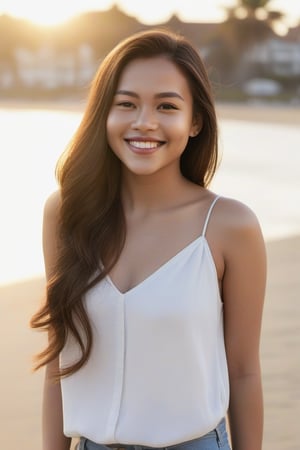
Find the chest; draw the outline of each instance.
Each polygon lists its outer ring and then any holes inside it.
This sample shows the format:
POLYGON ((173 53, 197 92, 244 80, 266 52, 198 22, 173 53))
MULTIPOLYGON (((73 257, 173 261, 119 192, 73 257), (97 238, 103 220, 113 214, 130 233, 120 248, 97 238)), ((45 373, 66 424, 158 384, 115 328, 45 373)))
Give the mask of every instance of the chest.
POLYGON ((131 327, 135 328, 137 323, 142 323, 150 329, 164 328, 172 325, 178 330, 182 328, 190 327, 193 322, 196 328, 201 324, 202 328, 207 323, 215 319, 221 306, 221 301, 219 293, 217 276, 208 245, 204 237, 200 236, 139 282, 127 290, 121 291, 109 275, 97 285, 88 292, 87 301, 91 319, 97 323, 112 323, 110 318, 114 317, 114 321, 125 314, 120 323, 120 327, 125 317, 131 327))
POLYGON ((202 234, 207 217, 209 205, 197 202, 188 204, 183 207, 157 214, 151 214, 145 217, 126 216, 126 238, 124 246, 117 262, 109 274, 110 279, 120 292, 127 292, 167 265, 174 259, 176 260, 187 253, 198 239, 206 245, 212 265, 217 274, 217 279, 221 282, 224 270, 224 264, 220 242, 218 234, 211 226, 209 230, 209 243, 202 234))
POLYGON ((125 244, 117 263, 109 274, 111 279, 121 292, 125 292, 138 285, 154 273, 185 251, 199 236, 189 233, 184 230, 180 230, 180 227, 161 227, 159 230, 148 227, 142 227, 138 229, 132 229, 128 232, 125 244))
POLYGON ((109 277, 111 281, 120 292, 124 293, 139 285, 145 280, 160 271, 174 261, 179 263, 179 259, 183 262, 184 258, 188 258, 188 264, 192 265, 191 253, 194 252, 193 257, 193 263, 198 267, 197 258, 200 258, 200 252, 195 252, 197 244, 198 248, 204 244, 209 255, 209 261, 215 271, 220 291, 224 267, 224 262, 217 245, 209 245, 205 237, 197 235, 193 232, 192 239, 188 233, 174 233, 174 229, 170 228, 170 230, 161 230, 159 235, 149 232, 144 232, 139 236, 128 236, 123 250, 119 258, 117 263, 110 272, 109 277), (202 238, 203 242, 200 242, 202 238))

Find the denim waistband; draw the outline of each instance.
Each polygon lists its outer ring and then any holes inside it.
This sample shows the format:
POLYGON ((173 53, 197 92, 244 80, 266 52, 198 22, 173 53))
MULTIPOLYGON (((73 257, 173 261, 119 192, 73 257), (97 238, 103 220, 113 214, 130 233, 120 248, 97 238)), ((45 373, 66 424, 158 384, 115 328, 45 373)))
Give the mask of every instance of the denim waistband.
MULTIPOLYGON (((153 447, 145 445, 125 444, 99 444, 92 441, 86 438, 82 437, 81 438, 76 450, 145 450, 153 449, 156 450, 197 450, 197 443, 199 444, 205 441, 206 442, 210 439, 214 439, 217 443, 219 448, 223 448, 225 450, 230 450, 227 434, 226 427, 226 422, 224 417, 217 426, 213 430, 201 437, 191 440, 175 444, 169 446, 159 447, 153 447)), ((200 445, 200 449, 202 448, 200 445)))

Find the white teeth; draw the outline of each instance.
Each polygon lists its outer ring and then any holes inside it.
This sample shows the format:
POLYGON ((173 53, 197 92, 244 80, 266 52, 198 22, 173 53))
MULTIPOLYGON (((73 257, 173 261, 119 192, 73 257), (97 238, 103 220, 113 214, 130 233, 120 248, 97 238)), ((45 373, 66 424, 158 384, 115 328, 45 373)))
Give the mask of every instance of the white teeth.
POLYGON ((145 149, 157 148, 160 144, 159 142, 149 141, 128 141, 130 145, 138 148, 145 149))

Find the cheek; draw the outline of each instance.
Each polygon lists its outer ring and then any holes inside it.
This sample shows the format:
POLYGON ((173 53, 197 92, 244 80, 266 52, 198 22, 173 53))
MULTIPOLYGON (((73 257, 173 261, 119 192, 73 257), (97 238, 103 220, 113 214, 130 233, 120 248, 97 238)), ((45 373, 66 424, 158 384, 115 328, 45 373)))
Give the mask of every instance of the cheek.
POLYGON ((116 123, 115 117, 113 113, 109 113, 108 118, 107 116, 106 127, 107 135, 109 135, 115 127, 116 123))
POLYGON ((115 114, 111 113, 109 113, 106 123, 106 131, 108 144, 109 144, 112 149, 113 146, 114 138, 115 138, 118 128, 118 122, 115 114))
POLYGON ((175 133, 176 131, 181 134, 185 133, 189 134, 190 131, 192 126, 192 122, 193 122, 191 114, 187 113, 182 113, 184 114, 179 114, 175 117, 170 116, 166 118, 165 125, 171 130, 175 133))
POLYGON ((192 122, 191 121, 186 119, 182 119, 173 124, 172 131, 174 137, 183 142, 183 141, 187 141, 189 138, 192 126, 192 122))

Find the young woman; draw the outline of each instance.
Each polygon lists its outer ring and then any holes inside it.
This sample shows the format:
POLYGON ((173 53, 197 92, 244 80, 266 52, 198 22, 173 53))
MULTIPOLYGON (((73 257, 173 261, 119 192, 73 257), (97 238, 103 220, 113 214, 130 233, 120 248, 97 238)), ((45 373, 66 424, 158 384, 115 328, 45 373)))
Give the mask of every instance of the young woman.
POLYGON ((207 188, 218 163, 216 117, 209 80, 199 54, 188 41, 167 31, 153 30, 139 33, 120 43, 103 61, 92 85, 85 113, 76 135, 58 165, 59 191, 50 196, 45 206, 43 243, 47 281, 47 302, 32 320, 32 327, 46 329, 49 334, 49 345, 39 356, 38 367, 46 365, 43 411, 43 450, 67 450, 72 437, 80 437, 79 450, 102 450, 108 447, 133 449, 146 447, 206 450, 229 447, 224 420, 228 413, 233 450, 260 450, 262 438, 262 395, 259 356, 259 342, 265 282, 265 248, 256 216, 246 206, 235 200, 218 196, 207 188))

